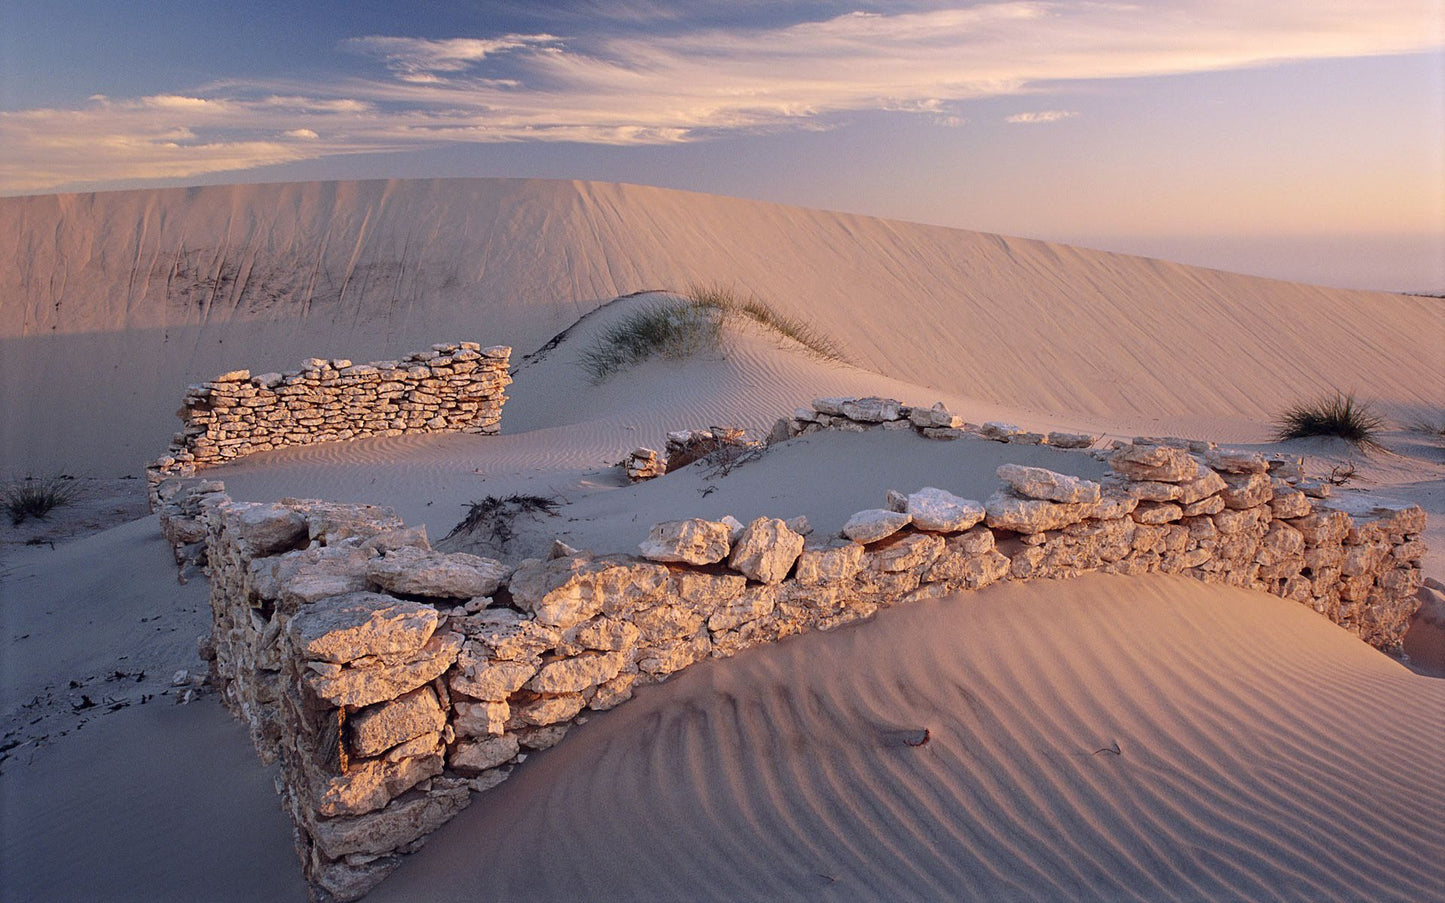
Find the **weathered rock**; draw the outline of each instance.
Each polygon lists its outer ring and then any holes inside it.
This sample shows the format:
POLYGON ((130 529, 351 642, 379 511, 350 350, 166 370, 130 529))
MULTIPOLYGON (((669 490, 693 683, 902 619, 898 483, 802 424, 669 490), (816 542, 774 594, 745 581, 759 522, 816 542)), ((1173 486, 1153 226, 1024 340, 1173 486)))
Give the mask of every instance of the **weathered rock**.
POLYGON ((1304 492, 1292 489, 1282 489, 1276 488, 1269 504, 1274 517, 1281 519, 1296 518, 1308 515, 1313 509, 1312 504, 1304 492))
POLYGON ((642 557, 659 562, 678 562, 696 565, 716 563, 728 557, 731 543, 729 524, 693 518, 656 524, 651 528, 648 538, 639 546, 642 557))
POLYGON ((457 774, 470 777, 504 764, 512 760, 520 750, 519 742, 514 735, 506 735, 490 739, 458 742, 447 758, 447 766, 457 774))
POLYGON ((1024 499, 1003 490, 992 495, 985 503, 987 525, 992 528, 1008 530, 1021 533, 1039 533, 1049 530, 1056 530, 1082 519, 1090 509, 1085 504, 1070 504, 1037 499, 1024 499))
POLYGON ((1215 448, 1204 452, 1204 458, 1206 465, 1217 471, 1236 474, 1253 473, 1267 473, 1270 469, 1270 464, 1262 454, 1240 450, 1215 448))
POLYGON ((1216 472, 1206 469, 1199 478, 1179 483, 1179 494, 1176 500, 1183 505, 1192 505, 1224 491, 1228 488, 1228 483, 1216 472))
POLYGON ((743 624, 769 615, 775 609, 777 597, 776 589, 769 584, 762 587, 750 588, 718 609, 708 620, 707 627, 713 631, 722 631, 734 629, 743 624))
POLYGON ((365 757, 375 756, 396 745, 428 733, 441 731, 446 726, 446 718, 431 687, 423 686, 394 700, 373 705, 354 713, 348 720, 349 745, 354 755, 365 757))
POLYGON ((302 609, 291 619, 288 630, 292 640, 309 660, 343 663, 369 656, 411 653, 421 649, 436 629, 439 613, 430 606, 371 592, 353 592, 319 601, 302 609))
POLYGON ((529 725, 541 727, 571 720, 586 706, 586 698, 577 693, 567 693, 559 695, 546 696, 514 707, 514 716, 529 725))
POLYGON ((739 540, 728 559, 729 566, 751 579, 767 584, 777 584, 786 578, 804 547, 804 537, 790 529, 784 521, 774 518, 760 517, 750 523, 739 540))
POLYGON ((870 546, 864 554, 864 567, 886 572, 914 571, 921 572, 931 566, 943 551, 945 544, 943 537, 928 533, 908 533, 890 537, 870 546))
POLYGON ((1050 431, 1045 438, 1048 445, 1059 448, 1072 449, 1087 448, 1093 446, 1098 440, 1098 436, 1090 434, 1073 433, 1056 431, 1050 431))
POLYGON ((588 653, 558 660, 547 664, 526 684, 527 688, 539 693, 548 694, 574 693, 589 689, 616 676, 624 665, 624 658, 621 652, 605 653, 588 653))
POLYGON ((391 852, 435 830, 463 809, 470 800, 469 791, 463 781, 445 783, 439 778, 428 793, 410 792, 394 800, 382 810, 364 815, 317 820, 310 826, 312 839, 328 858, 335 859, 354 853, 377 855, 391 852))
POLYGON ((1247 472, 1236 474, 1232 473, 1224 476, 1227 488, 1219 494, 1228 508, 1241 509, 1257 507, 1270 501, 1273 496, 1272 484, 1267 474, 1259 472, 1247 472))
POLYGON ((475 660, 466 663, 466 652, 458 661, 458 670, 449 677, 448 683, 452 691, 483 700, 503 701, 520 688, 537 672, 539 666, 524 662, 475 660))
POLYGON ((227 520, 228 528, 234 531, 253 556, 260 557, 293 548, 307 538, 306 518, 292 508, 278 504, 236 503, 232 502, 227 520))
POLYGON ((1098 501, 1102 495, 1099 483, 1073 476, 1056 473, 1043 468, 1007 463, 997 467, 997 476, 1008 484, 1019 495, 1026 498, 1047 500, 1068 503, 1090 503, 1098 501))
POLYGON ((472 738, 502 735, 511 713, 510 704, 500 701, 466 702, 461 701, 453 703, 454 718, 452 724, 457 738, 472 738))
POLYGON ((1021 428, 1013 424, 997 421, 987 421, 980 427, 979 432, 984 438, 996 441, 1007 442, 1022 432, 1021 428))
POLYGON ((853 514, 842 529, 843 534, 853 541, 866 544, 877 541, 892 535, 911 523, 911 518, 908 514, 880 509, 869 509, 853 514))
POLYGON ((979 523, 985 516, 984 506, 978 502, 962 498, 944 490, 933 487, 925 487, 906 497, 905 510, 914 526, 921 530, 944 533, 962 532, 979 523))
POLYGON ((471 598, 492 595, 510 573, 510 568, 498 561, 465 553, 441 553, 413 547, 404 547, 387 552, 384 556, 372 560, 367 567, 367 578, 382 589, 397 593, 437 598, 471 598))
POLYGON ((329 817, 364 814, 385 806, 393 798, 406 792, 422 781, 442 773, 443 763, 440 743, 436 742, 429 753, 395 761, 372 759, 353 762, 345 775, 334 777, 313 789, 319 815, 329 817))
POLYGON ((533 613, 539 623, 564 629, 605 611, 609 614, 624 614, 661 597, 668 580, 668 570, 661 565, 610 559, 574 558, 524 564, 518 567, 510 583, 514 603, 523 610, 533 613))
POLYGON ((798 583, 808 585, 840 582, 851 578, 862 566, 864 546, 850 542, 839 547, 827 549, 805 549, 798 559, 795 578, 798 583))
POLYGON ((1184 449, 1161 445, 1128 445, 1117 450, 1108 459, 1112 469, 1132 480, 1164 482, 1182 482, 1195 479, 1199 476, 1200 464, 1184 449))
POLYGON ((1154 525, 1169 523, 1179 520, 1184 516, 1184 511, 1181 506, 1165 502, 1152 502, 1142 501, 1131 515, 1135 521, 1141 524, 1154 525))
POLYGON ((409 655, 380 655, 354 660, 334 674, 307 673, 306 681, 318 695, 336 705, 363 706, 395 698, 429 682, 444 673, 454 662, 461 647, 462 636, 451 633, 439 633, 433 635, 421 649, 409 655))

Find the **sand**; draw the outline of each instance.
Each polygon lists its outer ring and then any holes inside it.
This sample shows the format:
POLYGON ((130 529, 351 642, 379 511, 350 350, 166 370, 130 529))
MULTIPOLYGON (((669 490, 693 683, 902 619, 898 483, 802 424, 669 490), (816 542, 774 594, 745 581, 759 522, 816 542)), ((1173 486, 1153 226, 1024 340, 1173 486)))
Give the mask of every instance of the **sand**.
MULTIPOLYGON (((575 546, 626 552, 659 520, 682 516, 805 515, 822 534, 893 489, 932 485, 981 499, 1006 459, 1094 477, 1103 467, 1085 454, 966 439, 933 443, 908 433, 820 434, 782 444, 725 475, 698 467, 630 487, 615 464, 636 444, 661 448, 667 430, 721 424, 761 432, 813 396, 877 394, 1039 429, 1186 435, 1301 455, 1316 474, 1353 467, 1334 499, 1359 510, 1386 498, 1415 502, 1431 513, 1426 576, 1445 577, 1445 441, 1398 424, 1445 413, 1438 301, 1289 284, 1016 239, 633 186, 480 180, 286 185, 0 199, 0 377, 5 380, 0 476, 50 469, 114 479, 164 448, 184 384, 241 365, 259 372, 315 355, 384 359, 451 338, 512 342, 517 373, 499 437, 409 436, 268 452, 213 471, 237 498, 316 497, 387 504, 438 540, 483 496, 535 493, 558 501, 557 515, 524 519, 499 555, 517 560, 560 538, 575 546), (601 328, 656 296, 613 300, 619 293, 728 280, 841 341, 852 365, 830 364, 757 329, 729 329, 717 350, 685 361, 654 360, 593 386, 576 361, 601 328), (1272 443, 1267 418, 1282 405, 1334 385, 1367 394, 1396 420, 1370 458, 1334 441, 1272 443)), ((869 622, 703 664, 580 727, 438 833, 371 899, 1431 899, 1438 896, 1445 743, 1445 618, 1438 589, 1405 664, 1376 652, 1308 610, 1274 597, 1171 579, 1086 578, 1005 586, 886 612, 869 622), (927 745, 899 744, 925 728, 927 745)), ((175 671, 201 671, 193 640, 209 626, 204 580, 181 582, 151 517, 111 526, 133 513, 134 483, 88 483, 89 501, 47 525, 0 526, 1 899, 305 899, 271 778, 213 695, 180 706, 175 671)))

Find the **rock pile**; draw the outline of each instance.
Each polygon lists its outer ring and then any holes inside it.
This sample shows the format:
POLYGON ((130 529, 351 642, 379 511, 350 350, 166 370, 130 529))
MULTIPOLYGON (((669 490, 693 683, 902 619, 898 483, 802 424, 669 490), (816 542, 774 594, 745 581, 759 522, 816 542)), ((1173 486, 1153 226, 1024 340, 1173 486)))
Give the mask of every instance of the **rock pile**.
POLYGON ((248 370, 234 371, 188 389, 178 415, 184 423, 166 454, 147 467, 152 490, 164 477, 193 475, 197 468, 221 463, 256 452, 303 444, 421 432, 464 432, 496 434, 510 379, 507 369, 511 349, 502 345, 484 349, 476 343, 434 344, 431 350, 411 354, 405 360, 355 364, 348 360, 308 359, 299 371, 252 376, 248 370))
POLYGON ((894 430, 910 429, 927 438, 944 440, 955 439, 971 434, 997 441, 1036 445, 1045 444, 1061 448, 1089 448, 1100 439, 1095 435, 1054 431, 1047 434, 1027 432, 1014 425, 1001 422, 988 422, 979 426, 950 413, 940 401, 930 408, 907 406, 897 400, 877 397, 830 397, 814 399, 810 407, 797 407, 790 418, 780 419, 770 435, 777 439, 796 437, 827 429, 855 432, 877 429, 894 430))
POLYGON ((763 443, 747 438, 743 429, 715 426, 705 430, 685 430, 668 433, 663 454, 644 446, 634 449, 622 463, 630 482, 638 482, 664 475, 700 460, 716 460, 720 467, 739 462, 745 453, 762 450, 763 443))

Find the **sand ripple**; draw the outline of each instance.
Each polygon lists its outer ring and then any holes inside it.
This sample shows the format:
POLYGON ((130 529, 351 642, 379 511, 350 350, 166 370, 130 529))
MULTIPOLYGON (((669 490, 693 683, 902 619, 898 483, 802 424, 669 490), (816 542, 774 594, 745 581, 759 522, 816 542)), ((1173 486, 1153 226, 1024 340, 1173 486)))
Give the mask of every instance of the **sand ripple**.
POLYGON ((536 756, 506 786, 480 797, 371 899, 860 900, 1412 900, 1437 896, 1445 833, 1437 808, 1445 793, 1445 683, 1415 675, 1301 607, 1261 594, 1208 587, 1178 578, 1095 578, 1011 586, 891 611, 865 626, 801 638, 694 669, 578 729, 556 749, 536 756), (930 732, 921 747, 902 742, 918 728, 930 732))

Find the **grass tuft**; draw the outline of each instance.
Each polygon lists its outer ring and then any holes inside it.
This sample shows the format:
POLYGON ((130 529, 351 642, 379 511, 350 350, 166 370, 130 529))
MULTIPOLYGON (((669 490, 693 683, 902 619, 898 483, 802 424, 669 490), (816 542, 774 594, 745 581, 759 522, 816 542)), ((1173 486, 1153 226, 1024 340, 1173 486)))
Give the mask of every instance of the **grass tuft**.
POLYGON ((1333 397, 1290 407, 1275 421, 1277 439, 1282 440, 1316 437, 1334 437, 1344 439, 1363 450, 1378 448, 1377 434, 1386 427, 1384 419, 1373 412, 1367 404, 1356 400, 1352 394, 1342 394, 1337 391, 1333 397))
POLYGON ((719 311, 723 316, 732 315, 750 320, 770 331, 794 341, 819 358, 846 364, 847 359, 838 343, 803 321, 780 313, 755 296, 742 297, 733 289, 717 284, 709 285, 694 283, 689 285, 686 296, 693 305, 699 308, 719 311))
POLYGON ((633 312, 606 329, 592 346, 581 354, 580 363, 595 383, 600 383, 612 374, 656 355, 680 359, 717 345, 720 331, 720 320, 717 315, 695 304, 652 304, 633 312))
POLYGON ((80 486, 72 477, 59 476, 43 479, 29 477, 0 489, 0 503, 10 518, 12 525, 17 526, 29 518, 44 519, 53 509, 72 503, 80 493, 80 486))

